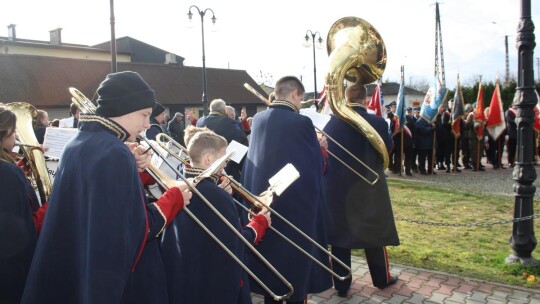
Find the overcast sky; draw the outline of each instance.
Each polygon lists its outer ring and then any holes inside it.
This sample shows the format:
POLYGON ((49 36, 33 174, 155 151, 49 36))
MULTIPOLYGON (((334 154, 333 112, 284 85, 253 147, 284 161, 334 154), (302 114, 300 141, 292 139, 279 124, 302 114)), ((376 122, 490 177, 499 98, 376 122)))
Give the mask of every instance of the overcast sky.
MULTIPOLYGON (((204 17, 206 64, 207 68, 226 68, 246 70, 257 82, 264 80, 270 85, 282 76, 289 75, 301 76, 307 91, 313 91, 313 48, 304 48, 303 41, 307 30, 318 31, 324 40, 325 48, 316 50, 317 84, 318 92, 322 89, 328 64, 326 49, 326 36, 332 24, 341 17, 356 16, 370 22, 379 32, 387 46, 388 60, 382 80, 399 81, 400 66, 405 65, 405 82, 431 81, 434 71, 435 49, 435 6, 432 0, 313 1, 275 0, 271 1, 225 0, 184 1, 162 0, 115 0, 116 38, 129 36, 186 58, 184 65, 202 67, 201 17, 194 11, 193 28, 187 28, 189 6, 196 5, 201 9, 212 8, 217 19, 216 31, 212 31, 211 12, 204 17)), ((458 72, 463 84, 469 85, 481 74, 484 81, 493 81, 497 75, 504 81, 505 69, 504 35, 509 35, 510 76, 515 76, 517 71, 516 29, 519 21, 521 0, 448 0, 440 3, 440 11, 447 87, 454 90, 458 72)), ((63 42, 91 45, 110 40, 110 0, 6 0, 2 3, 0 15, 5 30, 0 36, 7 36, 7 25, 16 24, 17 38, 48 40, 50 30, 61 27, 63 42)), ((533 0, 532 5, 532 19, 536 27, 535 80, 538 74, 537 67, 540 19, 540 2, 533 0)))

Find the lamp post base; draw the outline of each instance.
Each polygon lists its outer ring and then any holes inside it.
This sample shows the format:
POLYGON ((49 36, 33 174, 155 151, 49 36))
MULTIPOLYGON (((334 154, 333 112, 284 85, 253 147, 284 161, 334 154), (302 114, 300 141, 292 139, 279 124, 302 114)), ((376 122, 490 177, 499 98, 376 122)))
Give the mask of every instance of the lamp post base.
POLYGON ((507 264, 515 264, 519 263, 523 266, 535 266, 539 265, 539 264, 538 260, 537 260, 532 257, 519 257, 514 254, 510 254, 505 260, 506 265, 507 264))

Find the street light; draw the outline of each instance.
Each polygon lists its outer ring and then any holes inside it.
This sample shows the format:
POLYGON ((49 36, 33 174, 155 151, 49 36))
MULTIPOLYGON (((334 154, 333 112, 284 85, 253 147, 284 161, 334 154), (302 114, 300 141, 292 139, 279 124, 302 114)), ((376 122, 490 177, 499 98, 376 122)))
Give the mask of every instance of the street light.
POLYGON ((519 263, 523 265, 539 265, 532 255, 537 243, 534 231, 534 199, 536 188, 534 184, 537 176, 534 166, 534 139, 533 126, 535 118, 534 109, 537 103, 534 81, 533 57, 535 45, 534 25, 531 18, 531 0, 521 0, 521 16, 517 31, 518 69, 518 81, 516 90, 519 97, 517 104, 518 109, 516 119, 518 127, 517 139, 516 164, 513 171, 514 189, 515 196, 514 205, 514 218, 521 220, 513 222, 512 234, 509 241, 513 253, 505 259, 507 263, 519 263))
MULTIPOLYGON (((314 75, 314 99, 318 98, 317 88, 316 69, 316 64, 315 47, 317 46, 320 50, 323 46, 323 40, 320 33, 317 30, 314 34, 311 30, 307 30, 306 33, 304 46, 307 47, 313 46, 313 53, 314 75), (318 34, 318 38, 319 37, 316 44, 315 39, 318 34), (311 36, 311 41, 309 40, 309 36, 311 36)), ((319 103, 315 102, 316 109, 318 110, 318 104, 319 103)))
POLYGON ((203 65, 202 69, 203 73, 203 91, 202 95, 203 111, 203 115, 208 116, 208 110, 207 87, 206 75, 205 56, 204 32, 204 17, 207 11, 209 11, 213 14, 211 19, 213 24, 217 23, 216 22, 216 18, 214 13, 212 9, 208 8, 201 10, 195 5, 192 5, 189 9, 188 16, 191 23, 193 15, 191 11, 192 7, 196 9, 201 18, 201 22, 202 44, 202 61, 203 65))
MULTIPOLYGON (((505 83, 504 81, 505 86, 508 86, 509 82, 509 64, 508 45, 508 35, 506 35, 506 30, 505 32, 505 74, 505 83)), ((492 21, 492 24, 497 25, 502 27, 503 26, 494 21, 492 21)))

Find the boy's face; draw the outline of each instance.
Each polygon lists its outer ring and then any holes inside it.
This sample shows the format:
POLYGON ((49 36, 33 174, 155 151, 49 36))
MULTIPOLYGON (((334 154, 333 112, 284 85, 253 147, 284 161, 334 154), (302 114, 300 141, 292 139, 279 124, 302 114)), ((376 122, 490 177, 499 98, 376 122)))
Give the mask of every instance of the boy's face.
MULTIPOLYGON (((207 167, 203 169, 205 169, 209 167, 217 160, 225 155, 226 151, 226 147, 225 147, 214 153, 209 153, 208 156, 206 166, 207 167)), ((217 172, 220 173, 223 171, 227 163, 228 162, 223 162, 217 172)))
POLYGON ((126 129, 130 136, 127 141, 134 141, 137 136, 143 131, 150 127, 150 121, 149 121, 152 110, 151 108, 144 109, 129 113, 125 115, 118 117, 110 118, 120 124, 124 128, 126 129))

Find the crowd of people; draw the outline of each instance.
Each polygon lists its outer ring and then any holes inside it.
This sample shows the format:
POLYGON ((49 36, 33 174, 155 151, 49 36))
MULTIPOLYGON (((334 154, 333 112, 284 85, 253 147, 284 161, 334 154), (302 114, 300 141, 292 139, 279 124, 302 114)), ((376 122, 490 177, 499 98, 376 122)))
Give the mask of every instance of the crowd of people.
MULTIPOLYGON (((394 144, 390 157, 391 161, 389 169, 393 174, 400 174, 404 172, 407 176, 412 176, 413 172, 425 175, 434 174, 438 171, 459 173, 463 170, 485 171, 485 165, 489 164, 494 169, 504 169, 515 166, 517 127, 515 120, 517 112, 515 102, 505 112, 505 131, 495 140, 483 124, 474 119, 476 109, 470 104, 464 104, 464 113, 459 123, 459 135, 452 128, 451 108, 454 103, 450 102, 439 106, 437 114, 432 122, 420 116, 420 107, 406 108, 406 121, 402 137, 397 119, 395 101, 387 106, 387 120, 394 144), (507 156, 504 160, 503 156, 505 150, 507 156), (403 137, 403 146, 400 142, 403 137), (404 161, 400 160, 403 154, 404 161)), ((489 106, 483 110, 486 118, 489 113, 489 106)), ((538 139, 534 142, 538 146, 538 139)), ((537 139, 539 134, 535 131, 537 139)), ((538 148, 534 150, 538 153, 538 148)))

